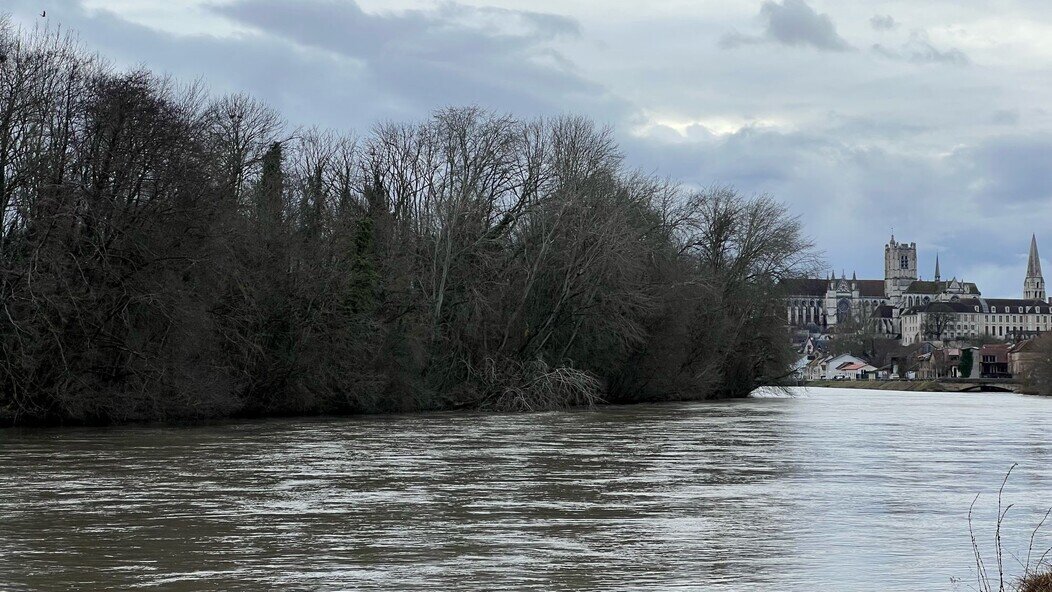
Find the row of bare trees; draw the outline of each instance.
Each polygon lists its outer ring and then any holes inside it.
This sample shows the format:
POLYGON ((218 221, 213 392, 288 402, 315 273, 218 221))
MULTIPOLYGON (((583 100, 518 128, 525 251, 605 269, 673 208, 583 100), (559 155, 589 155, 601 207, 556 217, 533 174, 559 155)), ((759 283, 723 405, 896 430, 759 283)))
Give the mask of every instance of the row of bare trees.
POLYGON ((447 408, 538 409, 597 402, 736 396, 789 371, 779 279, 811 270, 814 251, 784 207, 766 197, 746 198, 725 187, 695 193, 627 169, 610 132, 579 116, 527 121, 474 108, 446 109, 419 123, 383 123, 361 137, 314 129, 291 129, 268 107, 244 95, 215 98, 144 71, 117 73, 61 36, 45 33, 24 34, 0 23, 0 414, 6 422, 96 422, 290 413, 351 412, 447 408))

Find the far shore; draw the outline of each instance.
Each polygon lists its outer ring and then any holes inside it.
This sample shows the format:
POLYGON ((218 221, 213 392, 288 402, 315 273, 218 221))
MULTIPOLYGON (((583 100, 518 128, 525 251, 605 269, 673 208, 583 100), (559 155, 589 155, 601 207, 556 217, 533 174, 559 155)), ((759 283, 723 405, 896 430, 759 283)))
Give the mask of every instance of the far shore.
POLYGON ((962 392, 1019 392, 1021 384, 1008 382, 990 383, 938 380, 857 380, 851 381, 817 380, 804 383, 805 387, 830 388, 865 389, 876 390, 939 392, 957 393, 962 392))

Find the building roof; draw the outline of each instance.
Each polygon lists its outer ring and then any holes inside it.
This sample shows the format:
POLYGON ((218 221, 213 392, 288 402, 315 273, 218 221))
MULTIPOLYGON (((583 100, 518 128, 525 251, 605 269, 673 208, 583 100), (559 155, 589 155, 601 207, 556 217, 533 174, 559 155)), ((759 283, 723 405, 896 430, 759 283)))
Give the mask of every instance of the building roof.
POLYGON ((1020 342, 1011 347, 1010 351, 1012 354, 1025 353, 1036 353, 1040 352, 1039 342, 1039 338, 1031 338, 1020 342))
POLYGON ((961 356, 961 349, 957 348, 942 348, 934 350, 931 354, 931 357, 936 360, 943 363, 952 363, 959 360, 961 356))
POLYGON ((903 316, 921 313, 975 313, 978 306, 981 312, 982 308, 981 301, 978 299, 972 298, 955 301, 933 301, 926 304, 917 305, 909 308, 902 312, 903 316))
POLYGON ((793 296, 825 296, 828 287, 829 281, 824 279, 800 278, 783 279, 781 284, 785 289, 787 294, 793 296))
POLYGON ((885 284, 884 280, 874 280, 865 279, 861 280, 857 280, 858 288, 861 296, 867 297, 884 298, 885 296, 885 284))
POLYGON ((885 280, 857 279, 846 280, 841 278, 833 280, 817 278, 792 278, 783 280, 781 283, 789 296, 824 297, 832 282, 846 282, 852 289, 857 288, 861 297, 871 298, 885 298, 885 280))
POLYGON ((1007 362, 1008 354, 1010 346, 1007 344, 989 344, 981 346, 980 350, 980 356, 994 356, 994 363, 1000 363, 1007 362))
POLYGON ((983 312, 1019 313, 1019 307, 1026 313, 1052 314, 1052 305, 1046 302, 1040 300, 1022 299, 981 299, 980 301, 983 305, 983 312))
MULTIPOLYGON (((946 291, 951 281, 934 281, 914 280, 905 291, 906 294, 927 294, 931 295, 940 294, 946 291)), ((971 282, 958 282, 964 287, 965 293, 979 296, 981 293, 975 284, 971 282)))
POLYGON ((955 301, 933 301, 929 303, 917 305, 906 309, 900 314, 904 316, 920 313, 1019 313, 1021 307, 1024 314, 1052 314, 1052 305, 1039 300, 1017 299, 999 299, 967 298, 955 301))
POLYGON ((920 341, 922 342, 915 342, 909 345, 901 347, 898 353, 892 355, 893 359, 898 358, 907 358, 921 351, 924 347, 926 342, 920 341))

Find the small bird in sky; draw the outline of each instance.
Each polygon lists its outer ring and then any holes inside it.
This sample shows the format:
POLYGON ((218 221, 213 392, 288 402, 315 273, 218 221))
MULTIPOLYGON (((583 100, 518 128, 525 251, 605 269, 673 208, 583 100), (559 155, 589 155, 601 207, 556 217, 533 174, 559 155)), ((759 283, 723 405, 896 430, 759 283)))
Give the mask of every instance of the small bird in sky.
POLYGON ((42 10, 41 15, 39 15, 43 18, 46 18, 46 10, 42 10))

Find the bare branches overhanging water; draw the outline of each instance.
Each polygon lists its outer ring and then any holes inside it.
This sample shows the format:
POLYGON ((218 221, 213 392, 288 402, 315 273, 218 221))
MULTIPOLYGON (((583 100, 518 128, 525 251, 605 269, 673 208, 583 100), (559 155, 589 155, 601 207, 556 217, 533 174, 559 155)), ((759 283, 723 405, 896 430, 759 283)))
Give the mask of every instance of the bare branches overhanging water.
POLYGON ((0 416, 7 422, 99 422, 290 413, 360 412, 447 408, 539 409, 592 403, 743 395, 768 378, 784 375, 789 362, 778 281, 811 270, 815 252, 785 207, 767 197, 747 198, 723 186, 696 193, 628 169, 609 131, 579 116, 527 121, 477 108, 442 109, 423 122, 381 124, 362 137, 312 129, 291 130, 274 111, 246 96, 211 98, 198 87, 185 88, 145 71, 115 72, 68 40, 48 33, 23 34, 3 25, 0 35, 0 202, 2 217, 0 244, 0 416))

